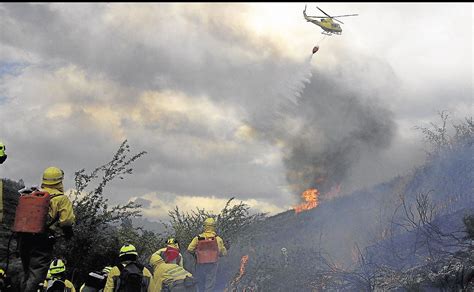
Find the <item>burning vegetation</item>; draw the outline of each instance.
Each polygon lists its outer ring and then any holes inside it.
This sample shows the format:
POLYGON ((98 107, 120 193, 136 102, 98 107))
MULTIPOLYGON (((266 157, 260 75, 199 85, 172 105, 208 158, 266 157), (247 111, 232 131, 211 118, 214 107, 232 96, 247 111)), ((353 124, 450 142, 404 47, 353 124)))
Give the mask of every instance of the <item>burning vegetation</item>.
POLYGON ((314 208, 318 206, 319 202, 318 199, 319 193, 318 189, 313 188, 315 189, 309 189, 303 192, 301 195, 304 201, 304 203, 294 207, 295 213, 297 214, 303 211, 306 211, 314 208))
MULTIPOLYGON (((310 188, 302 193, 301 196, 304 201, 304 202, 298 205, 293 208, 294 209, 296 214, 300 213, 304 211, 310 210, 317 207, 320 203, 319 199, 320 195, 320 193, 318 189, 314 188, 310 188)), ((331 188, 330 191, 324 194, 324 198, 327 199, 331 199, 337 197, 341 191, 341 185, 335 185, 337 186, 331 188)))

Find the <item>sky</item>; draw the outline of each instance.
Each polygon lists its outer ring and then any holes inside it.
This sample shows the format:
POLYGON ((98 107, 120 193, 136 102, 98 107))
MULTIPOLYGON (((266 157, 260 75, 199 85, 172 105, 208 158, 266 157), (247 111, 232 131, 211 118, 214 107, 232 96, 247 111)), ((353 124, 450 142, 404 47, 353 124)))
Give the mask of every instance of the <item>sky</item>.
MULTIPOLYGON (((42 170, 53 164, 65 170, 65 189, 73 188, 74 171, 84 168, 89 171, 110 160, 122 141, 127 140, 133 152, 147 151, 146 155, 135 162, 133 175, 110 185, 105 195, 114 203, 141 202, 144 216, 151 220, 166 218, 167 212, 177 206, 185 211, 198 207, 217 212, 231 196, 247 204, 256 212, 278 213, 300 203, 300 192, 316 186, 321 192, 321 200, 329 199, 339 186, 343 195, 406 174, 424 161, 425 155, 421 134, 413 128, 436 120, 438 111, 447 110, 454 122, 473 115, 473 5, 468 3, 322 3, 317 5, 331 15, 358 13, 355 17, 341 18, 342 35, 325 37, 318 26, 305 21, 302 15, 305 3, 48 3, 1 3, 0 10, 0 140, 6 144, 8 159, 0 168, 0 176, 16 180, 23 179, 26 185, 40 184, 42 170), (320 51, 311 54, 317 44, 320 51)), ((313 2, 307 6, 307 15, 321 15, 313 2)))

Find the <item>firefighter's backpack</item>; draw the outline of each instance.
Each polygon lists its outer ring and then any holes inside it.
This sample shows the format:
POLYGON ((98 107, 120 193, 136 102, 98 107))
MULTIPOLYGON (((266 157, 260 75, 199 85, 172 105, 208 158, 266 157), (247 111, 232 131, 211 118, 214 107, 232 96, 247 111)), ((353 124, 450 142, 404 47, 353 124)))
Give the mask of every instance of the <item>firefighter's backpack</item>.
POLYGON ((43 233, 46 231, 48 214, 51 197, 48 192, 34 191, 28 194, 22 194, 19 198, 18 204, 16 210, 13 228, 13 232, 28 233, 43 233))
POLYGON ((198 237, 198 242, 196 250, 197 259, 197 263, 199 264, 210 263, 214 263, 218 261, 219 253, 218 245, 217 242, 216 237, 205 238, 203 237, 198 237))
POLYGON ((120 263, 118 266, 120 270, 120 274, 117 285, 115 291, 124 292, 146 292, 148 288, 149 283, 149 279, 143 275, 143 266, 135 262, 131 262, 124 267, 120 263))

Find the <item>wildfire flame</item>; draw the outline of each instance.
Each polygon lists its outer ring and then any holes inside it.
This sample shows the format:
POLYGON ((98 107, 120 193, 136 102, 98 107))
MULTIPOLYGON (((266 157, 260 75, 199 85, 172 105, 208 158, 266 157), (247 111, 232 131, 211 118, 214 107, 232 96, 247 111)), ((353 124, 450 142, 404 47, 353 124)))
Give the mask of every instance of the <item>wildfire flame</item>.
POLYGON ((238 282, 245 272, 245 267, 248 261, 249 257, 248 255, 245 255, 241 258, 240 271, 239 275, 236 280, 238 282))
MULTIPOLYGON (((239 274, 234 278, 230 284, 230 287, 234 287, 235 288, 231 290, 233 291, 236 291, 235 286, 237 285, 244 274, 245 272, 245 267, 248 261, 249 257, 248 255, 244 255, 241 259, 239 274)), ((228 288, 225 288, 224 292, 228 292, 229 291, 228 288)), ((244 290, 245 292, 245 287, 244 290)), ((253 292, 253 289, 252 290, 253 292)))
POLYGON ((301 196, 304 200, 305 202, 299 205, 294 207, 295 213, 297 214, 303 211, 309 210, 314 208, 318 206, 318 201, 319 191, 316 189, 309 189, 305 191, 304 191, 301 196))

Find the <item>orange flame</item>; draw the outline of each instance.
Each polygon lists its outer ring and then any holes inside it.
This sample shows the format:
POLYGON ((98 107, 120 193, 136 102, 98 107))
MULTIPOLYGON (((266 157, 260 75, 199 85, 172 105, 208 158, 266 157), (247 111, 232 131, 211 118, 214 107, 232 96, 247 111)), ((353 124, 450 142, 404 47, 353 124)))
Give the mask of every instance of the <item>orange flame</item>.
POLYGON ((301 212, 304 211, 312 209, 318 206, 318 201, 319 191, 316 189, 309 189, 305 191, 304 191, 301 196, 305 201, 305 202, 295 207, 294 208, 296 214, 301 212))
MULTIPOLYGON (((234 278, 230 284, 230 287, 235 287, 235 285, 237 285, 244 274, 245 272, 245 267, 248 261, 249 257, 248 255, 244 255, 241 259, 239 274, 234 278)), ((225 287, 224 292, 228 292, 229 290, 230 289, 226 288, 225 287)), ((235 288, 231 290, 236 292, 235 288)), ((245 291, 245 288, 244 289, 245 291)))
POLYGON ((245 267, 248 261, 249 257, 248 255, 245 255, 241 258, 240 271, 239 275, 236 280, 238 282, 245 272, 245 267))

